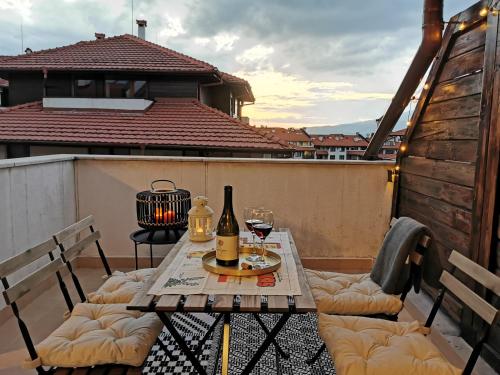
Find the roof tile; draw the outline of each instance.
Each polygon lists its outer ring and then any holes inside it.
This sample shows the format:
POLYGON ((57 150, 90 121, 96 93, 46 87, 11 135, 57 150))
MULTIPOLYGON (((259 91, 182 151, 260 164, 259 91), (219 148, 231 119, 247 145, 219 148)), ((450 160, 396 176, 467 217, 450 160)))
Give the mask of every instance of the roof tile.
POLYGON ((0 141, 87 143, 97 144, 132 145, 181 146, 203 148, 245 149, 260 151, 285 151, 290 150, 289 146, 264 137, 254 128, 235 119, 222 112, 207 106, 194 99, 174 99, 160 98, 145 111, 141 112, 58 109, 44 109, 41 102, 35 102, 0 110, 0 141))

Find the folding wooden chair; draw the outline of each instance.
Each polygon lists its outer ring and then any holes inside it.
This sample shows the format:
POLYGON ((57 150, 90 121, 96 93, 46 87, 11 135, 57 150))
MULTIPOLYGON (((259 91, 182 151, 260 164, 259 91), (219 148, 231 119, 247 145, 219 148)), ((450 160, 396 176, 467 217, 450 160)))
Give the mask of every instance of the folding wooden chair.
POLYGON ((368 374, 375 375, 391 373, 461 374, 466 375, 471 374, 479 356, 483 345, 488 339, 491 329, 500 320, 500 311, 462 283, 454 274, 457 269, 500 297, 500 278, 454 250, 448 259, 452 266, 451 272, 443 271, 440 280, 442 288, 423 327, 418 323, 397 322, 361 317, 319 314, 319 331, 335 363, 338 375, 359 375, 368 374), (430 328, 443 300, 445 293, 451 293, 460 300, 482 319, 486 324, 467 362, 463 371, 451 365, 425 336, 430 332, 430 328))
POLYGON ((53 253, 58 247, 53 238, 0 263, 0 279, 4 288, 3 295, 6 304, 10 306, 16 318, 30 357, 25 363, 25 367, 34 368, 40 374, 71 373, 74 367, 85 368, 85 373, 89 375, 92 371, 108 373, 118 367, 121 373, 140 373, 139 369, 159 334, 162 327, 161 321, 153 314, 144 314, 126 310, 126 304, 103 305, 84 303, 73 304, 60 272, 64 266, 61 258, 56 258, 53 253), (68 308, 72 312, 58 328, 40 343, 35 346, 26 324, 22 318, 17 304, 18 300, 54 274, 57 275, 58 282, 68 308), (8 282, 15 279, 11 275, 28 266, 36 269, 20 281, 8 282), (44 257, 48 257, 48 262, 41 266, 35 266, 34 261, 40 262, 44 257))
POLYGON ((143 284, 154 272, 155 268, 150 268, 126 272, 116 271, 112 273, 102 247, 99 242, 101 235, 99 231, 94 229, 94 217, 91 215, 71 225, 57 233, 53 237, 59 247, 61 253, 61 257, 65 263, 70 273, 76 289, 82 302, 99 303, 103 304, 118 303, 128 303, 141 288, 143 284), (86 295, 72 265, 72 263, 80 254, 83 251, 95 245, 106 273, 106 280, 102 286, 97 290, 86 295))
MULTIPOLYGON (((423 235, 418 242, 416 248, 411 251, 409 257, 411 264, 409 277, 401 295, 393 295, 383 292, 381 286, 371 280, 370 273, 358 274, 347 274, 332 272, 326 272, 306 269, 306 273, 319 313, 323 313, 339 315, 353 315, 397 321, 398 315, 403 308, 405 299, 414 284, 416 278, 420 277, 425 252, 429 246, 432 239, 427 235, 423 235)), ((324 343, 313 357, 307 360, 308 365, 314 363, 326 348, 324 343)), ((397 222, 398 218, 391 218, 390 228, 397 222)))

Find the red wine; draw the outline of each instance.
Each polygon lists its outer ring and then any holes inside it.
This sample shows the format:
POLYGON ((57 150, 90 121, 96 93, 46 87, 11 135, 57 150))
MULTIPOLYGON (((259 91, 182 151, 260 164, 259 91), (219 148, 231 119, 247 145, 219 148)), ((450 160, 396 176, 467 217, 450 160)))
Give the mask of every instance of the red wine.
POLYGON ((238 264, 239 260, 239 227, 233 211, 232 198, 232 186, 224 186, 224 208, 217 227, 216 236, 216 263, 223 266, 233 266, 238 264))
POLYGON ((264 223, 263 222, 262 220, 254 219, 248 219, 250 220, 246 220, 245 224, 246 224, 247 229, 252 232, 253 232, 253 225, 260 224, 264 223))
POLYGON ((253 227, 255 234, 262 240, 263 240, 269 235, 272 230, 273 226, 269 224, 261 223, 257 223, 259 224, 254 224, 253 227))

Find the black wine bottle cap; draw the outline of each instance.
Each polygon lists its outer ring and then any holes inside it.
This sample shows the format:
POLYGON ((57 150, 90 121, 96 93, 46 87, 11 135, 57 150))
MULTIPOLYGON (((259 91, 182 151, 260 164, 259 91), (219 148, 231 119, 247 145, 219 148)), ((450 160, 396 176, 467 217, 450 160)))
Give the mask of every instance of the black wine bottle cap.
POLYGON ((232 190, 232 186, 231 185, 227 185, 223 187, 225 188, 223 189, 228 190, 232 190))

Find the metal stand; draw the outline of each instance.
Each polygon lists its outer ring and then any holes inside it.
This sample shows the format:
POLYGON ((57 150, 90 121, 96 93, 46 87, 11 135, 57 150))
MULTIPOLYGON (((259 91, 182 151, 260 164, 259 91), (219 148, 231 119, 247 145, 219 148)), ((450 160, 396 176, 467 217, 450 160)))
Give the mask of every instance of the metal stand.
MULTIPOLYGON (((204 336, 201 343, 194 349, 190 349, 182 336, 177 330, 171 321, 167 313, 157 311, 157 314, 178 345, 181 350, 186 356, 193 366, 198 374, 203 375, 207 375, 206 371, 201 364, 198 358, 201 351, 201 347, 222 317, 224 318, 222 341, 222 375, 228 375, 229 371, 229 353, 230 349, 231 321, 231 313, 226 313, 220 314, 204 336)), ((256 318, 266 334, 266 338, 252 357, 241 374, 244 375, 249 375, 272 342, 275 345, 277 352, 285 358, 289 358, 289 354, 284 352, 280 347, 275 340, 277 336, 291 315, 290 313, 284 313, 274 327, 270 331, 255 313, 256 318)))
POLYGON ((144 229, 138 230, 130 234, 130 239, 134 242, 135 262, 135 267, 137 271, 138 267, 138 245, 143 244, 149 245, 150 267, 153 268, 153 245, 175 244, 182 236, 186 230, 185 228, 174 229, 162 228, 163 229, 148 230, 144 229))

